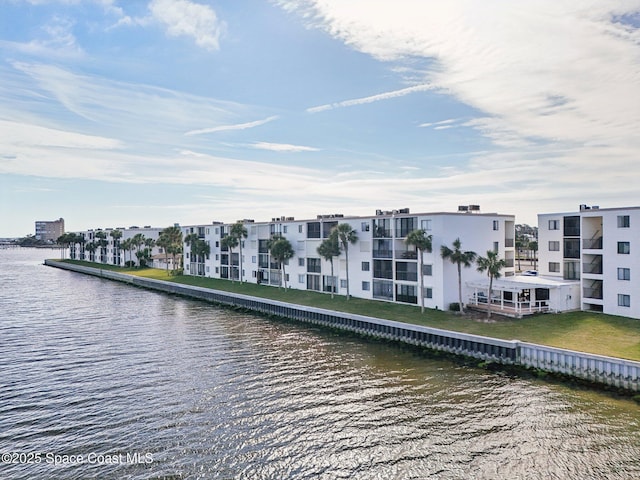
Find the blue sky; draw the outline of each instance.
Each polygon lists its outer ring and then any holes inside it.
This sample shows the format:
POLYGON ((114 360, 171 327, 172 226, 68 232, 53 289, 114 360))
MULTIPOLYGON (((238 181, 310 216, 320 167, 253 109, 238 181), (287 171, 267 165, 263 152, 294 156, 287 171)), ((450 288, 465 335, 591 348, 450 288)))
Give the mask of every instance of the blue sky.
POLYGON ((258 221, 281 215, 310 218, 323 213, 370 215, 377 209, 411 208, 413 212, 455 211, 460 204, 480 204, 483 211, 516 214, 518 222, 536 224, 536 213, 575 210, 581 202, 606 207, 640 205, 640 1, 468 1, 213 0, 4 0, 0 5, 0 237, 33 234, 35 220, 65 218, 67 230, 138 225, 198 224, 252 217, 258 221))

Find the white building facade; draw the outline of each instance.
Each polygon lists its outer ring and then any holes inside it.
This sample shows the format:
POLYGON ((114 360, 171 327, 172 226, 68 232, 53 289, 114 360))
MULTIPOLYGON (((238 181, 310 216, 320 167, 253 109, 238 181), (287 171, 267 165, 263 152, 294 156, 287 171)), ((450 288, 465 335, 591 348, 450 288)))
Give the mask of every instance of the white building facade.
POLYGON ((580 281, 580 309, 598 311, 610 314, 636 318, 640 318, 640 290, 638 281, 640 280, 640 207, 608 208, 604 209, 594 206, 581 205, 578 212, 543 214, 538 215, 539 237, 539 275, 580 281))
MULTIPOLYGON (((214 223, 207 225, 183 227, 183 236, 194 232, 211 246, 208 258, 194 260, 185 244, 185 274, 239 280, 241 270, 243 281, 274 286, 284 285, 285 279, 288 288, 329 293, 332 287, 337 294, 347 295, 347 265, 344 251, 333 260, 333 277, 330 262, 322 259, 316 250, 337 224, 348 223, 357 234, 358 241, 348 247, 349 265, 349 293, 354 297, 420 305, 420 295, 424 296, 425 307, 447 309, 451 303, 458 302, 458 277, 456 265, 441 258, 440 251, 442 245, 450 247, 456 238, 460 238, 463 250, 469 250, 485 257, 487 250, 495 250, 508 263, 502 275, 514 276, 515 242, 515 216, 479 213, 476 208, 465 208, 455 213, 440 212, 411 214, 409 209, 378 211, 372 216, 346 217, 340 214, 317 215, 315 219, 298 220, 285 216, 272 218, 270 222, 257 222, 246 219, 241 221, 247 231, 247 238, 242 241, 242 255, 239 246, 230 251, 222 247, 222 239, 229 234, 231 224, 214 223), (286 279, 282 278, 281 266, 270 257, 268 243, 274 234, 280 234, 291 243, 295 255, 285 264, 286 279), (417 264, 419 256, 415 249, 404 242, 410 231, 421 229, 432 236, 432 253, 425 252, 422 266, 417 264), (420 291, 419 275, 423 275, 424 289, 420 291)), ((470 296, 466 282, 485 278, 486 274, 479 273, 474 266, 462 270, 463 301, 470 296)))
MULTIPOLYGON (((143 239, 149 239, 157 241, 163 229, 149 226, 141 227, 133 226, 128 228, 119 228, 91 229, 83 231, 75 232, 83 237, 84 241, 70 245, 70 258, 123 267, 130 261, 137 265, 138 261, 136 255, 137 247, 127 252, 122 247, 123 242, 140 234, 143 239), (90 243, 98 246, 93 252, 86 247, 90 243), (121 236, 112 236, 113 231, 121 232, 121 236), (105 243, 104 248, 97 244, 103 239, 105 243)), ((162 249, 154 245, 150 250, 152 267, 163 268, 161 257, 162 249)), ((144 249, 144 244, 139 247, 144 249)))

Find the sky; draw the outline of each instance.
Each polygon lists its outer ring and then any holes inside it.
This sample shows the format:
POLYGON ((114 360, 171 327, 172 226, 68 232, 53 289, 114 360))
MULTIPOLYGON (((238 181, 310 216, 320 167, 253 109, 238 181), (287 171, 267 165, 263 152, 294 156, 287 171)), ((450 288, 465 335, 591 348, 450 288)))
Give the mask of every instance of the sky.
POLYGON ((67 231, 109 227, 191 225, 250 218, 265 222, 278 215, 313 219, 317 214, 373 215, 377 209, 410 208, 412 212, 456 212, 458 205, 479 204, 482 211, 516 215, 516 223, 537 224, 537 213, 576 211, 579 204, 619 207, 640 205, 640 0, 423 1, 403 0, 0 0, 0 238, 34 234, 34 221, 64 218, 67 231))

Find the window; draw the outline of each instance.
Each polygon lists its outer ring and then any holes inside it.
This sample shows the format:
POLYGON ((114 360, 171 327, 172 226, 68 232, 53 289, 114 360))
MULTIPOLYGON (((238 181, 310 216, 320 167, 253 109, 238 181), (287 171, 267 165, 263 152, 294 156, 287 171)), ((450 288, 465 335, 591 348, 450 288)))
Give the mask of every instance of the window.
POLYGON ((347 280, 345 279, 341 279, 340 282, 340 286, 341 288, 345 288, 346 290, 347 286, 347 280))
POLYGON ((303 257, 299 257, 298 260, 298 264, 300 267, 304 267, 305 265, 305 258, 303 257))
POLYGON ((629 254, 630 252, 630 242, 618 242, 618 254, 629 254))
POLYGON ((630 216, 628 215, 619 215, 621 216, 617 216, 617 227, 620 228, 629 228, 630 226, 630 216))
POLYGON ((407 218, 396 218, 395 229, 396 227, 396 237, 405 237, 412 231, 416 229, 417 221, 416 217, 409 217, 407 218))
POLYGON ((548 225, 548 229, 551 230, 559 230, 559 220, 549 220, 548 225))
POLYGON ((630 279, 630 268, 618 268, 617 270, 618 276, 618 280, 622 280, 629 281, 630 279))
POLYGON ((422 271, 424 276, 432 276, 432 265, 430 264, 426 265, 423 265, 422 267, 422 271))
POLYGON ((433 298, 433 292, 431 287, 425 287, 423 291, 423 294, 424 298, 428 298, 429 299, 433 298))
POLYGON ((311 222, 307 223, 307 238, 321 238, 321 231, 320 222, 311 222))
POLYGON ((301 224, 299 225, 298 226, 298 231, 299 233, 303 233, 303 225, 301 224))
POLYGON ((564 249, 563 256, 566 258, 573 258, 577 259, 580 258, 580 239, 565 238, 563 243, 564 249))
POLYGON ((363 281, 362 284, 362 290, 365 291, 369 291, 370 289, 370 282, 366 281, 363 281))
POLYGON ((312 273, 320 273, 321 271, 321 260, 318 258, 308 258, 307 261, 307 272, 312 273))
POLYGON ((558 262, 549 262, 549 272, 553 272, 558 273, 560 272, 560 263, 558 262))
POLYGON ((368 262, 363 261, 362 264, 362 271, 370 271, 370 263, 368 262))
POLYGON ((630 307, 630 295, 624 294, 618 294, 618 306, 626 307, 630 307))
POLYGON ((256 256, 252 256, 252 263, 255 263, 253 264, 257 263, 257 258, 256 256))
POLYGON ((288 226, 284 225, 286 226, 283 226, 283 233, 287 233, 288 231, 288 226))
POLYGON ((370 228, 369 222, 362 222, 361 225, 361 231, 364 232, 368 232, 370 228))
POLYGON ((425 231, 428 231, 432 230, 432 220, 430 219, 426 219, 421 221, 421 229, 425 231))
POLYGON ((497 253, 499 250, 499 242, 493 242, 493 251, 497 253))
POLYGON ((564 237, 572 236, 580 236, 580 216, 567 216, 562 220, 564 220, 563 227, 564 237))
POLYGON ((549 245, 548 247, 549 251, 559 251, 560 249, 560 242, 558 241, 549 241, 549 245))
POLYGON ((494 231, 498 231, 499 229, 499 221, 497 220, 493 220, 493 229, 494 231))

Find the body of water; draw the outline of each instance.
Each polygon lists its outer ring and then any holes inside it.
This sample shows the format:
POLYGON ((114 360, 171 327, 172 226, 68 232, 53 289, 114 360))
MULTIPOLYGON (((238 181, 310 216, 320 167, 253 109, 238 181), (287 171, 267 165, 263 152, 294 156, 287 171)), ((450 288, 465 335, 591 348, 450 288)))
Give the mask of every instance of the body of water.
POLYGON ((211 305, 43 266, 42 259, 59 255, 57 250, 1 249, 0 260, 0 479, 163 479, 523 479, 640 479, 640 408, 630 400, 619 400, 604 394, 493 373, 427 357, 410 350, 331 333, 313 327, 282 322, 220 309, 211 305))

